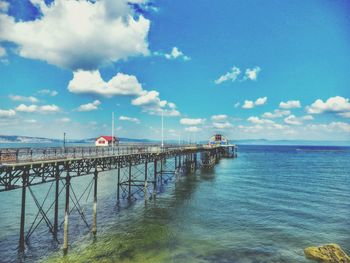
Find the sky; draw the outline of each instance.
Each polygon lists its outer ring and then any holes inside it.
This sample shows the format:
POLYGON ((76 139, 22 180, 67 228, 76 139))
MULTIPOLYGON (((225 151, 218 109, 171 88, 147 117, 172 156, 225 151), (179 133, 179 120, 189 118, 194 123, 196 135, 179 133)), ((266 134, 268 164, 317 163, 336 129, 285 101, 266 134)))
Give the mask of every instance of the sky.
POLYGON ((205 140, 215 133, 221 133, 233 140, 245 139, 298 140, 350 140, 350 2, 346 0, 270 1, 248 0, 191 1, 185 0, 70 0, 0 0, 0 134, 61 138, 65 131, 70 139, 88 138, 111 134, 111 116, 114 111, 116 133, 118 137, 161 139, 161 114, 164 119, 164 139, 192 141, 205 140))

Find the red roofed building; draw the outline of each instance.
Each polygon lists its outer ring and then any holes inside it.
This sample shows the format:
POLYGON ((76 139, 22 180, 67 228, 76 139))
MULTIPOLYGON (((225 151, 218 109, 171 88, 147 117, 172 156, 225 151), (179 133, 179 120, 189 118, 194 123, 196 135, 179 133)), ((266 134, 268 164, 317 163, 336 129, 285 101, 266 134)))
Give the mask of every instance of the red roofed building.
POLYGON ((112 146, 112 144, 114 141, 114 145, 118 145, 119 141, 116 137, 108 136, 102 136, 98 137, 95 141, 95 146, 112 146))

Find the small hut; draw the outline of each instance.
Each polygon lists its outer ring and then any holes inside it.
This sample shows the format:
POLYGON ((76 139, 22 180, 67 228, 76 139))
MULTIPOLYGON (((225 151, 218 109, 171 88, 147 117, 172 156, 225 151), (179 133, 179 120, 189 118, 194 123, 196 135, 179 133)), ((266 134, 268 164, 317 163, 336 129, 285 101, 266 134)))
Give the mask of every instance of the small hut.
POLYGON ((102 136, 98 137, 95 141, 95 146, 107 146, 118 145, 119 141, 115 136, 102 136))

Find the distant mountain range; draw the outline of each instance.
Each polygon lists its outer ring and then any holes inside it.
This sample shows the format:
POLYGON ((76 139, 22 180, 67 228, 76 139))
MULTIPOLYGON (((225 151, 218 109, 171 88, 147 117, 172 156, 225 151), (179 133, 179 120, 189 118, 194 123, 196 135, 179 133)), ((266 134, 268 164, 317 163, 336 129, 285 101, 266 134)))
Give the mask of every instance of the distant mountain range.
MULTIPOLYGON (((231 143, 241 145, 321 145, 325 146, 329 145, 336 146, 350 146, 350 141, 322 141, 300 140, 278 140, 256 139, 249 139, 245 140, 231 140, 231 143)), ((51 143, 58 144, 63 142, 59 139, 53 139, 41 137, 22 136, 12 135, 0 135, 0 144, 21 143, 27 144, 44 143, 51 143)), ((156 143, 160 142, 157 140, 143 139, 123 138, 118 138, 122 142, 131 142, 156 143)), ((79 144, 80 143, 87 143, 91 144, 95 142, 95 138, 85 138, 87 139, 73 140, 67 140, 67 143, 79 144)), ((169 140, 165 143, 177 143, 177 140, 169 140)), ((208 141, 201 141, 200 144, 206 144, 208 141)))

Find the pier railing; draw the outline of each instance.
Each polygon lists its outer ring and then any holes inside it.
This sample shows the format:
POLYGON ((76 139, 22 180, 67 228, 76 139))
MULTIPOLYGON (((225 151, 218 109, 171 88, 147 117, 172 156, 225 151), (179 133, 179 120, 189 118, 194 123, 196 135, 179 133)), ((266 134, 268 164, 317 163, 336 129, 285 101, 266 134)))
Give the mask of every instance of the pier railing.
POLYGON ((162 148, 160 145, 144 144, 127 144, 125 145, 120 145, 112 147, 91 147, 87 146, 79 147, 66 147, 30 148, 0 148, 0 163, 13 163, 28 162, 52 160, 71 159, 80 158, 80 159, 92 157, 98 157, 115 156, 132 154, 137 153, 154 153, 172 150, 189 148, 190 147, 199 147, 195 145, 166 145, 162 148))

